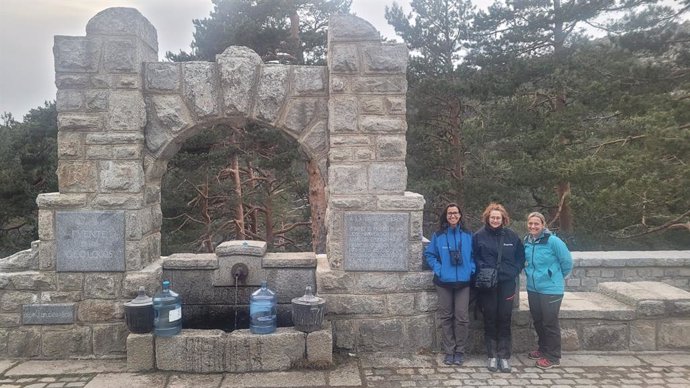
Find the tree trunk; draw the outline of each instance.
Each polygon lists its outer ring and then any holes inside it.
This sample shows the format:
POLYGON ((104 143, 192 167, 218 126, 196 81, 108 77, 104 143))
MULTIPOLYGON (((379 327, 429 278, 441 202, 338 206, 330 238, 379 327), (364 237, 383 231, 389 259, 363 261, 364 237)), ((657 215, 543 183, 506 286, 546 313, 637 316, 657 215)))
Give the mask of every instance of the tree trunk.
POLYGON ((316 161, 312 159, 308 161, 306 166, 309 178, 309 200, 311 212, 312 244, 315 254, 322 254, 326 253, 326 236, 325 217, 327 201, 326 202, 325 183, 319 169, 316 161))
MULTIPOLYGON (((234 153, 231 157, 231 162, 233 178, 235 189, 235 193, 237 197, 237 202, 235 210, 236 232, 236 240, 245 240, 245 233, 244 214, 242 186, 239 164, 239 157, 237 153, 234 153)), ((236 143, 235 135, 233 133, 233 143, 236 143)))

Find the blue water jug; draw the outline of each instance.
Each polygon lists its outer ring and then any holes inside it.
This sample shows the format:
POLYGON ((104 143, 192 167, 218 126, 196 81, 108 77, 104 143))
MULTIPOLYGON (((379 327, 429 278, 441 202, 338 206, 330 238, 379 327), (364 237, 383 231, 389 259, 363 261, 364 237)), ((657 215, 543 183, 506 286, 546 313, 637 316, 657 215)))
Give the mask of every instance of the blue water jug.
POLYGON ((276 330, 277 324, 277 299, 274 292, 267 288, 267 282, 262 280, 261 288, 253 293, 250 298, 250 332, 254 334, 267 334, 272 333, 276 330))
POLYGON ((162 290, 155 294, 153 298, 154 320, 154 333, 156 336, 167 337, 175 335, 180 333, 182 328, 182 319, 181 299, 179 295, 170 289, 170 281, 166 280, 162 282, 162 290))

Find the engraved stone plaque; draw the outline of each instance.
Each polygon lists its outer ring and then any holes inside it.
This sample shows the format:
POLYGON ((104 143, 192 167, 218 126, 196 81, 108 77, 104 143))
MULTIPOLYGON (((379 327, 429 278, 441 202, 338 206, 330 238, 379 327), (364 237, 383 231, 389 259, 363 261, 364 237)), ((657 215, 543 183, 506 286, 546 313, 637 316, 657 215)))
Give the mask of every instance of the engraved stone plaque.
POLYGON ((56 268, 58 272, 94 272, 125 271, 125 216, 124 211, 56 211, 56 231, 57 249, 56 268))
POLYGON ((409 224, 409 215, 405 213, 375 213, 345 212, 344 217, 344 256, 343 269, 350 271, 407 271, 409 224))
POLYGON ((74 323, 74 303, 69 303, 65 304, 35 304, 23 305, 22 318, 22 324, 69 324, 74 323))

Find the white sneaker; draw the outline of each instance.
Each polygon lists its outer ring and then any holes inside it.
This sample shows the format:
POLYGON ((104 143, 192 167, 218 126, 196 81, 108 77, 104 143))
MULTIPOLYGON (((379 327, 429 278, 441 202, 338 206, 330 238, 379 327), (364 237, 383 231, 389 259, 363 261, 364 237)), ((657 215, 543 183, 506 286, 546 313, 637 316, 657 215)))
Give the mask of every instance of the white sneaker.
POLYGON ((505 359, 499 359, 498 364, 500 371, 504 373, 510 373, 512 369, 510 365, 509 360, 505 359))
POLYGON ((489 371, 494 372, 498 371, 497 370, 498 359, 496 358, 489 358, 487 367, 489 371))

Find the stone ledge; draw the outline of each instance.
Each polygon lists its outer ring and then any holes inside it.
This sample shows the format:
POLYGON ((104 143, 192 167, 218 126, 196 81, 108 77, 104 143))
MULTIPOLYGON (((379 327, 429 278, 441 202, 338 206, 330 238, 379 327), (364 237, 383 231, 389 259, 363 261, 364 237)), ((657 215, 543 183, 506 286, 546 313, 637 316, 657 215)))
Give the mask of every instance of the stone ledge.
POLYGON ((202 254, 178 253, 169 256, 162 261, 162 269, 190 269, 194 270, 205 269, 215 269, 219 268, 218 259, 215 254, 202 254))
POLYGON ((674 251, 668 250, 666 251, 585 251, 572 252, 574 267, 667 267, 690 266, 690 250, 678 250, 674 251))
POLYGON ((290 252, 288 253, 267 253, 262 260, 262 268, 315 268, 317 263, 316 255, 312 252, 290 252))
POLYGON ((644 316, 665 315, 690 316, 687 306, 690 304, 690 292, 659 282, 643 281, 630 283, 622 282, 608 282, 599 284, 599 291, 603 294, 634 307, 639 315, 644 316))

